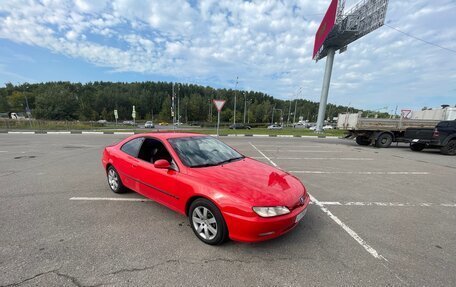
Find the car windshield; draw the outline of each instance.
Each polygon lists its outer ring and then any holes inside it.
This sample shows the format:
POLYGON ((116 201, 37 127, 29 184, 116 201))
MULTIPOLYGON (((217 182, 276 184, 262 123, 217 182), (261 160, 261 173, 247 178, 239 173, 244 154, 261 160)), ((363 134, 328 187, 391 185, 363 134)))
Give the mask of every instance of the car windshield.
POLYGON ((213 166, 222 164, 242 159, 245 157, 222 142, 212 137, 199 137, 174 138, 168 140, 171 145, 176 152, 183 163, 185 165, 189 167, 202 167, 213 166))

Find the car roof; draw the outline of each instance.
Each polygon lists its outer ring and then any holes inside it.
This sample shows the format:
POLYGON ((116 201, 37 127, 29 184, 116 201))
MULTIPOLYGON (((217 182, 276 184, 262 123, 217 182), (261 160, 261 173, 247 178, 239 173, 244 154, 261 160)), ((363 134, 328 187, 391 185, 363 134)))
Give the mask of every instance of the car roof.
POLYGON ((150 136, 159 139, 165 140, 173 138, 195 137, 207 136, 209 135, 203 134, 194 133, 178 132, 152 132, 150 133, 145 133, 137 134, 137 137, 145 137, 150 136))

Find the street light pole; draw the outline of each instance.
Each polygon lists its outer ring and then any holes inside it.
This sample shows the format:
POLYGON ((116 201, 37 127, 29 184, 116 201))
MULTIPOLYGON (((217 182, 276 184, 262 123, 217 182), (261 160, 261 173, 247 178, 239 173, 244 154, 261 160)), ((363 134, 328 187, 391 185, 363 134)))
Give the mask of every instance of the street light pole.
POLYGON ((247 104, 246 95, 244 91, 243 95, 244 93, 244 115, 243 122, 245 125, 246 121, 246 116, 247 104))
POLYGON ((296 118, 297 104, 297 99, 295 99, 295 105, 293 117, 293 121, 295 124, 296 120, 295 121, 296 118))
POLYGON ((233 125, 233 129, 236 129, 236 97, 237 89, 238 81, 238 77, 236 77, 235 91, 234 96, 234 108, 233 125))
POLYGON ((274 104, 272 111, 271 125, 274 124, 274 114, 275 106, 274 104))
POLYGON ((178 84, 177 91, 177 123, 179 126, 180 122, 180 99, 179 94, 180 88, 180 84, 178 84))
POLYGON ((175 128, 175 110, 174 112, 175 106, 175 96, 174 83, 173 81, 172 88, 172 100, 171 107, 173 122, 173 131, 175 128))
POLYGON ((289 122, 291 110, 291 102, 292 102, 290 98, 289 109, 287 119, 287 125, 289 125, 289 122))

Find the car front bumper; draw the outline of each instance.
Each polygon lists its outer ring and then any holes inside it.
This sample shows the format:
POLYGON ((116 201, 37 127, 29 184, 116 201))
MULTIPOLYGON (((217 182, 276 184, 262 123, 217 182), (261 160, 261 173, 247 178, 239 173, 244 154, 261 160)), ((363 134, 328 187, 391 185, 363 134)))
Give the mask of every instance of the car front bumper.
POLYGON ((310 201, 309 195, 307 194, 303 205, 292 210, 289 214, 268 218, 264 218, 256 215, 251 217, 241 216, 233 214, 223 214, 228 227, 230 239, 243 242, 257 242, 272 239, 280 236, 295 228, 305 214, 310 201))

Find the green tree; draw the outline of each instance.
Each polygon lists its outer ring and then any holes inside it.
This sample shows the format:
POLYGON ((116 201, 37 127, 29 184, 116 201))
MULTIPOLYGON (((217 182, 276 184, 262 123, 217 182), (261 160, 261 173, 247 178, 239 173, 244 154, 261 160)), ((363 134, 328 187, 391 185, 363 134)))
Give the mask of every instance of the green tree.
POLYGON ((78 102, 74 94, 71 93, 67 87, 63 87, 59 85, 54 85, 52 88, 48 89, 46 93, 41 94, 36 97, 36 105, 35 114, 36 118, 39 118, 55 120, 72 120, 77 119, 78 102))

